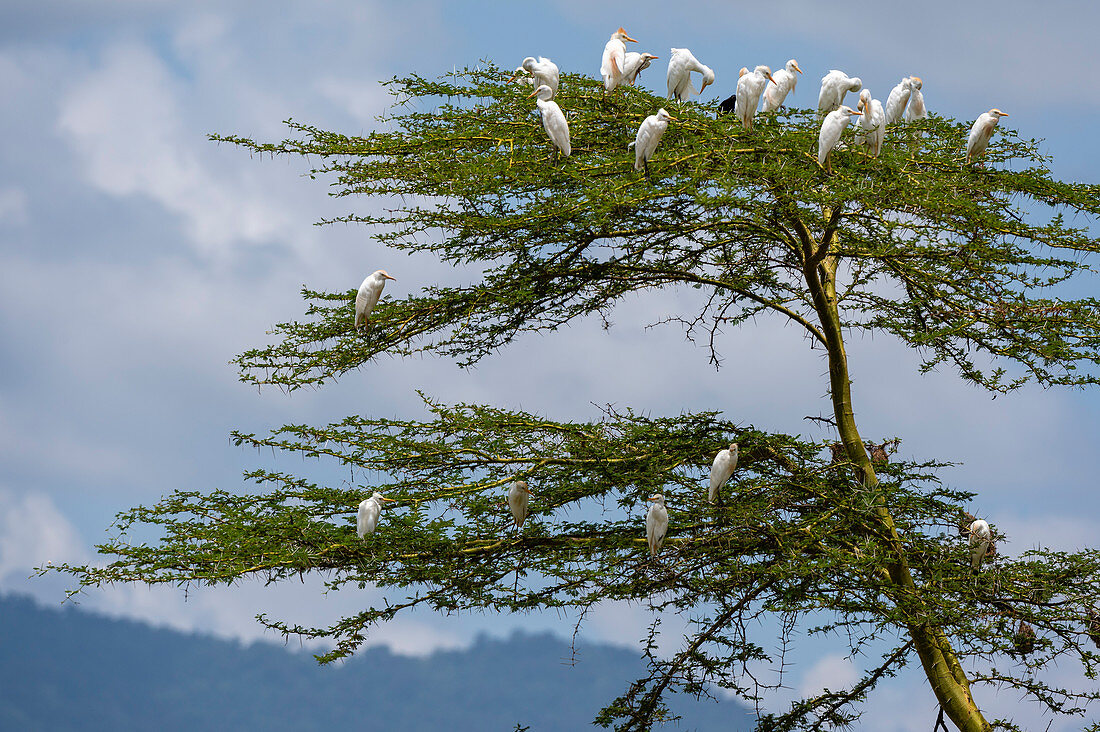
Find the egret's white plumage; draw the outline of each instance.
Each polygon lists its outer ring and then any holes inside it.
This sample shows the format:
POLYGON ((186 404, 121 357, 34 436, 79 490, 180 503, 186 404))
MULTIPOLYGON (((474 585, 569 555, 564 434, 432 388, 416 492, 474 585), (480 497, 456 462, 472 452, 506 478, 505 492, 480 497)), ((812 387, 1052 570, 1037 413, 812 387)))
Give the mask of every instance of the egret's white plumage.
POLYGON ((885 134, 885 116, 883 106, 879 101, 872 98, 871 92, 867 89, 862 89, 860 96, 860 100, 857 106, 858 110, 862 112, 859 122, 859 129, 856 134, 856 143, 862 147, 873 156, 877 157, 880 153, 885 134))
POLYGON ((671 48, 671 52, 666 79, 667 79, 668 98, 683 101, 687 100, 691 94, 702 94, 706 87, 714 82, 715 76, 711 68, 699 62, 687 48, 671 48), (690 75, 693 71, 702 75, 702 83, 700 89, 696 91, 691 82, 690 75))
POLYGON ((718 452, 713 461, 710 473, 708 500, 711 504, 715 502, 720 488, 732 475, 736 468, 739 452, 738 443, 731 443, 728 449, 723 449, 718 452))
POLYGON ((621 26, 616 32, 612 34, 604 49, 600 69, 606 91, 611 91, 622 83, 623 74, 625 63, 625 41, 636 42, 636 39, 631 38, 621 26))
POLYGON ((967 163, 984 154, 994 130, 997 126, 1000 118, 1009 115, 998 109, 992 109, 987 112, 981 114, 974 123, 969 134, 966 150, 967 163))
POLYGON ((391 502, 394 500, 386 498, 380 493, 375 491, 372 496, 362 501, 359 505, 357 520, 357 533, 360 539, 364 539, 366 535, 374 532, 376 528, 382 507, 384 502, 391 502))
POLYGON ((818 162, 824 165, 828 157, 839 141, 844 130, 848 126, 851 116, 862 114, 843 105, 838 109, 831 112, 824 119, 819 136, 818 162))
POLYGON ((905 111, 904 118, 907 122, 927 118, 927 113, 921 88, 922 86, 922 81, 919 76, 918 77, 911 77, 911 87, 912 91, 908 105, 905 111))
POLYGON ((542 57, 526 57, 512 78, 516 79, 521 71, 529 73, 531 77, 519 77, 527 80, 536 87, 546 85, 551 88, 553 96, 557 94, 560 77, 558 66, 548 58, 542 57))
POLYGON ((763 112, 773 112, 780 108, 783 104, 788 93, 795 90, 797 83, 797 74, 803 73, 795 59, 790 59, 786 64, 784 69, 780 69, 774 72, 772 81, 767 84, 763 94, 764 98, 763 112))
POLYGON ((543 127, 554 145, 568 157, 571 153, 571 147, 569 126, 563 112, 557 103, 552 100, 553 92, 548 85, 540 85, 530 96, 537 96, 536 103, 539 109, 543 127))
POLYGON ((773 80, 770 67, 762 65, 757 65, 754 70, 740 76, 737 86, 735 106, 735 113, 746 129, 751 129, 761 94, 768 82, 773 80))
POLYGON ((913 79, 917 77, 904 77, 889 93, 885 106, 886 124, 890 125, 902 119, 906 108, 909 103, 912 94, 914 83, 913 79))
POLYGON ((986 521, 978 519, 971 523, 969 529, 969 545, 971 549, 971 568, 974 573, 979 573, 982 560, 985 556, 989 548, 992 538, 990 527, 986 521))
POLYGON ((520 528, 528 514, 529 500, 531 494, 525 481, 520 480, 512 483, 507 496, 507 502, 514 519, 515 527, 520 528))
POLYGON ((357 293, 355 301, 355 314, 354 327, 358 329, 366 325, 369 317, 380 297, 387 279, 397 281, 384 270, 377 270, 364 279, 357 293))
POLYGON ((843 104, 845 95, 849 92, 859 92, 862 87, 862 80, 857 77, 848 77, 844 72, 837 70, 831 70, 822 78, 819 95, 818 110, 820 115, 825 115, 837 109, 843 104))
POLYGON ((651 61, 659 58, 658 56, 645 52, 641 53, 633 52, 627 52, 625 55, 622 78, 622 83, 632 86, 635 85, 637 78, 641 71, 649 67, 651 61))
POLYGON ((654 504, 649 508, 646 518, 646 532, 647 542, 651 556, 655 556, 659 552, 668 528, 668 516, 663 494, 657 494, 647 499, 654 504))
POLYGON ((636 157, 635 170, 640 171, 647 168, 648 159, 651 159, 658 144, 667 129, 669 121, 675 119, 662 107, 656 114, 648 116, 639 127, 634 142, 629 145, 634 147, 636 157))

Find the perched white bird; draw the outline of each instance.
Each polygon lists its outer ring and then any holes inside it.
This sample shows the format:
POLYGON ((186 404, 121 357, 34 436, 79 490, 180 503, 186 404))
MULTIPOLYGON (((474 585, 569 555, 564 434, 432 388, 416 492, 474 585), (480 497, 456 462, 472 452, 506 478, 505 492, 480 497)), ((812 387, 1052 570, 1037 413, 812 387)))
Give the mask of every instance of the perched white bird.
POLYGON ((520 480, 512 483, 507 496, 507 502, 514 519, 515 525, 517 529, 522 526, 528 514, 529 499, 531 494, 525 481, 520 480))
POLYGON ((380 297, 387 279, 397 281, 384 270, 377 270, 365 279, 358 290, 355 301, 355 316, 354 327, 358 329, 366 325, 370 314, 376 305, 380 297))
POLYGON ((570 133, 568 123, 558 104, 552 100, 553 92, 549 86, 543 84, 528 96, 537 96, 536 103, 539 109, 543 127, 555 146, 563 152, 565 156, 570 156, 571 152, 570 133))
POLYGON ((757 65, 753 71, 743 74, 738 80, 735 105, 735 113, 746 129, 752 129, 753 119, 756 112, 760 97, 768 81, 774 81, 769 66, 757 65))
POLYGON ((366 535, 374 532, 376 528, 382 507, 385 502, 393 502, 394 499, 385 498, 381 493, 375 491, 372 496, 362 501, 359 505, 357 520, 357 533, 359 538, 363 539, 366 535))
POLYGON ((889 125, 901 120, 912 95, 915 77, 904 77, 889 93, 885 107, 886 120, 886 124, 889 125))
POLYGON ((881 102, 872 98, 871 92, 867 89, 862 89, 857 107, 862 114, 859 121, 860 128, 856 135, 856 143, 862 147, 873 156, 877 157, 880 153, 885 134, 885 115, 881 102))
POLYGON ((732 475, 736 468, 739 452, 738 443, 731 443, 728 449, 723 449, 718 452, 713 461, 710 473, 708 500, 711 504, 715 502, 720 488, 732 475))
POLYGON ((790 59, 786 64, 784 69, 780 69, 774 72, 772 81, 765 87, 763 112, 774 112, 782 106, 788 93, 795 90, 797 83, 796 71, 799 74, 803 73, 795 59, 790 59))
POLYGON ((908 122, 926 118, 927 112, 921 90, 922 84, 920 77, 912 76, 911 78, 911 87, 912 91, 909 103, 905 110, 904 119, 908 122))
POLYGON ((969 529, 969 545, 971 548, 971 564, 972 572, 976 574, 980 572, 980 565, 988 550, 992 539, 992 535, 989 525, 986 521, 978 519, 971 523, 969 529))
POLYGON ((1000 118, 1009 115, 997 109, 992 109, 987 112, 981 114, 974 123, 969 134, 966 150, 967 163, 984 154, 994 130, 997 126, 1000 118))
POLYGON ((662 107, 656 114, 648 116, 639 127, 634 142, 630 143, 627 148, 634 146, 636 158, 635 171, 645 170, 648 174, 647 162, 652 157, 660 140, 666 131, 670 120, 676 120, 662 107))
POLYGON ((683 101, 687 100, 691 94, 702 94, 706 87, 714 82, 715 74, 711 68, 699 62, 687 48, 672 48, 667 73, 668 98, 683 101), (702 83, 700 89, 696 91, 691 82, 690 75, 693 71, 702 75, 702 83))
POLYGON ((819 136, 818 162, 824 166, 827 159, 839 141, 844 130, 849 124, 851 116, 863 114, 843 105, 838 109, 831 112, 824 119, 819 136))
POLYGON ((606 91, 610 92, 622 83, 623 74, 625 63, 625 41, 636 42, 636 39, 631 38, 621 26, 616 32, 612 34, 604 49, 600 69, 606 91))
POLYGON ((668 516, 663 495, 657 494, 647 499, 654 504, 649 508, 646 518, 646 532, 647 542, 651 556, 655 556, 659 551, 668 529, 668 516))
POLYGON ((844 72, 837 70, 831 70, 821 79, 821 88, 819 94, 818 110, 820 115, 825 115, 837 109, 843 104, 845 95, 849 92, 859 92, 862 87, 861 79, 857 77, 848 77, 844 72))
POLYGON ((521 70, 532 75, 525 78, 536 87, 546 85, 550 87, 553 95, 558 92, 560 74, 558 66, 548 58, 542 57, 537 58, 527 57, 523 61, 521 66, 517 68, 512 78, 513 82, 519 76, 521 70))
POLYGON ((641 71, 649 67, 651 61, 659 58, 658 56, 648 53, 627 52, 625 55, 622 78, 622 82, 631 86, 635 85, 637 78, 641 71))

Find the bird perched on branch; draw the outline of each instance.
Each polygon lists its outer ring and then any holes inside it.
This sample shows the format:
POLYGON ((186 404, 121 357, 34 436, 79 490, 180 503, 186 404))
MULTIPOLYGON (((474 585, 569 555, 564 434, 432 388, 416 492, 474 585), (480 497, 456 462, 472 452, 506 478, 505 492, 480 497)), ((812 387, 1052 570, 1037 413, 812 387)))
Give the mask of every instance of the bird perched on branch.
MULTIPOLYGON (((726 113, 735 113, 736 109, 736 92, 723 100, 719 105, 719 111, 726 113)), ((746 67, 742 67, 739 72, 738 80, 750 72, 746 67)))
POLYGON ((636 156, 635 167, 636 172, 644 170, 648 178, 648 161, 652 156, 660 140, 666 131, 670 120, 676 120, 662 107, 656 114, 648 116, 639 127, 634 141, 627 146, 634 147, 636 156))
POLYGON ((907 106, 910 100, 914 86, 916 77, 903 77, 900 81, 890 92, 884 109, 886 117, 886 124, 890 125, 902 119, 907 106))
POLYGON ((555 146, 566 156, 571 156, 570 130, 564 114, 557 103, 552 100, 553 92, 546 84, 540 86, 528 96, 537 96, 536 102, 544 129, 555 146))
POLYGON ((980 115, 973 125, 969 134, 966 150, 966 159, 968 163, 985 153, 988 143, 1001 117, 1010 116, 998 109, 994 108, 980 115))
POLYGON ((355 301, 355 315, 354 326, 357 330, 366 325, 369 317, 380 298, 387 279, 397 281, 384 270, 379 269, 365 278, 357 293, 355 301))
POLYGON ((831 165, 825 165, 830 161, 831 153, 838 143, 844 130, 849 124, 851 116, 858 116, 862 114, 846 106, 842 106, 827 114, 823 122, 819 135, 818 162, 831 171, 831 165))
POLYGON ((372 496, 364 500, 359 504, 357 520, 357 534, 360 539, 364 539, 367 534, 374 533, 378 522, 381 510, 385 502, 394 502, 394 499, 385 498, 380 492, 375 491, 372 496))
MULTIPOLYGON (((859 130, 856 134, 856 143, 862 146, 872 156, 877 157, 880 153, 885 134, 885 117, 883 107, 880 101, 874 99, 868 89, 862 89, 857 107, 862 114, 859 121, 859 130)), ((881 447, 885 459, 885 442, 881 447)), ((872 461, 875 455, 872 451, 872 461)))
POLYGON ((649 67, 651 61, 659 58, 658 56, 648 53, 627 52, 625 56, 622 79, 622 83, 634 86, 641 71, 649 67))
POLYGON ((687 48, 672 48, 666 77, 668 93, 668 98, 683 101, 687 100, 691 94, 702 94, 706 87, 714 82, 715 74, 711 68, 699 62, 687 48), (690 76, 691 72, 699 72, 703 78, 700 89, 696 91, 691 82, 690 76))
POLYGON ((818 109, 819 115, 824 116, 837 109, 843 104, 845 95, 849 92, 859 92, 862 87, 862 80, 857 77, 848 77, 844 72, 837 70, 831 70, 822 78, 819 96, 818 109))
POLYGON ((511 80, 515 80, 519 76, 521 71, 531 74, 530 81, 536 87, 543 85, 550 87, 552 94, 556 95, 559 85, 560 76, 558 66, 548 58, 542 57, 527 57, 517 69, 511 80))
POLYGON ((651 556, 655 556, 659 552, 668 528, 668 516, 664 498, 662 494, 657 494, 647 499, 653 503, 648 510, 646 520, 646 532, 647 542, 651 556))
POLYGON ((922 81, 920 77, 911 77, 911 87, 912 91, 908 105, 905 110, 904 119, 908 122, 919 120, 927 117, 927 111, 921 89, 922 87, 922 81))
POLYGON ((759 102, 760 97, 767 83, 774 80, 769 67, 764 65, 757 65, 754 70, 741 75, 738 81, 736 95, 736 104, 735 108, 736 114, 746 129, 752 129, 753 121, 759 102))
POLYGON ((989 525, 985 520, 977 519, 969 525, 969 545, 971 549, 971 569, 974 574, 980 573, 980 565, 992 545, 992 533, 989 525))
POLYGON ((708 501, 713 504, 716 500, 720 487, 729 480, 736 468, 739 452, 739 447, 737 443, 731 443, 728 449, 722 449, 716 455, 713 461, 709 478, 708 501))
POLYGON ((795 90, 797 83, 796 73, 803 73, 795 59, 789 59, 784 68, 774 72, 772 81, 766 87, 763 94, 764 98, 763 111, 767 113, 778 110, 783 104, 788 93, 795 90))
POLYGON ((636 39, 631 38, 621 26, 617 31, 611 35, 604 49, 600 69, 604 84, 605 91, 610 92, 622 83, 625 61, 625 41, 636 42, 636 39))
POLYGON ((528 514, 529 500, 531 494, 528 488, 526 481, 519 480, 512 483, 507 496, 507 502, 514 519, 515 527, 519 530, 528 514))

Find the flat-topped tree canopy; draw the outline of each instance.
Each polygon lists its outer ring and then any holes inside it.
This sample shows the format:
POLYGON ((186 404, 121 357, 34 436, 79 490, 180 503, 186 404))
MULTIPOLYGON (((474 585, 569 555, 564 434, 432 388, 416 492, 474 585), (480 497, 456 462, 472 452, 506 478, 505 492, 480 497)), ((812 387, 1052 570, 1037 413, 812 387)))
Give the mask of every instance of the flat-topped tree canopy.
POLYGON ((779 716, 761 715, 761 729, 790 729, 851 722, 859 700, 916 656, 943 711, 962 730, 989 728, 970 693, 971 682, 1013 685, 1058 713, 1076 713, 1100 691, 1056 688, 1031 672, 1070 659, 1090 675, 1100 660, 1091 643, 1100 553, 1034 550, 1014 558, 1004 547, 972 576, 964 507, 974 494, 940 487, 936 461, 871 460, 854 420, 844 339, 851 331, 888 332, 922 353, 925 369, 950 362, 965 380, 1005 392, 1027 381, 1084 387, 1097 381, 1099 323, 1096 299, 1077 297, 1100 243, 1091 230, 1100 211, 1100 187, 1053 180, 1037 144, 999 127, 980 166, 963 161, 968 124, 937 117, 890 127, 880 157, 871 157, 843 137, 827 171, 816 162, 819 121, 810 110, 761 116, 751 132, 710 105, 670 102, 633 87, 606 94, 598 81, 566 73, 556 96, 572 131, 572 156, 559 155, 544 134, 525 86, 487 64, 432 81, 414 76, 388 82, 397 102, 376 133, 356 138, 290 122, 295 137, 276 144, 215 135, 254 152, 304 156, 337 196, 369 196, 370 210, 333 220, 366 224, 387 247, 429 253, 474 272, 468 286, 411 283, 412 296, 380 299, 363 332, 354 328, 354 292, 303 292, 310 302, 304 321, 278 325, 276 343, 240 355, 241 380, 292 389, 333 380, 377 357, 435 353, 471 365, 523 333, 553 330, 588 315, 603 317, 628 293, 679 286, 700 289, 697 311, 668 314, 720 361, 719 331, 765 313, 798 324, 829 359, 828 385, 839 442, 834 461, 821 459, 825 445, 706 412, 654 417, 609 408, 595 421, 556 420, 490 405, 448 405, 426 398, 422 420, 356 415, 326 426, 288 425, 265 436, 235 431, 236 443, 330 462, 378 480, 331 487, 273 467, 248 472, 256 493, 187 491, 118 515, 119 536, 97 547, 114 561, 104 566, 61 566, 87 587, 113 582, 229 584, 247 576, 279 581, 321 572, 329 589, 374 584, 405 595, 319 629, 261 616, 275 630, 333 641, 327 661, 355 652, 372 626, 420 605, 442 611, 563 609, 580 615, 608 600, 634 600, 690 617, 694 633, 671 659, 647 645, 651 672, 609 705, 598 721, 624 729, 649 728, 663 713, 662 697, 674 687, 701 694, 716 684, 753 700, 763 693, 754 671, 781 661, 760 619, 781 616, 780 641, 795 630, 843 634, 847 649, 873 658, 856 685, 803 699, 779 716), (643 174, 627 147, 642 120, 663 106, 675 116, 643 174), (670 527, 660 554, 647 557, 643 517, 646 498, 665 495, 670 527), (714 506, 707 501, 706 474, 716 451, 738 442, 739 464, 714 506), (365 540, 355 536, 355 507, 375 489, 396 501, 365 540), (516 479, 532 488, 527 522, 516 528, 503 497, 516 479), (1034 650, 1024 656, 1012 635, 1021 620, 1035 628, 1034 650), (125 533, 137 526, 158 527, 158 541, 130 544, 125 533))

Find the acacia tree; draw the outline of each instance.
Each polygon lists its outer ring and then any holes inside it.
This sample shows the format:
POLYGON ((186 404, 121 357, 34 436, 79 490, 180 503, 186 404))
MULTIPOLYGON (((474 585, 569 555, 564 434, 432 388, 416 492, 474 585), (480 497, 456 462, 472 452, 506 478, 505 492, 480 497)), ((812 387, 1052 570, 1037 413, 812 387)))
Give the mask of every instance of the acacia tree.
POLYGON ((253 491, 180 492, 117 516, 119 537, 97 547, 109 564, 65 567, 84 587, 116 582, 226 584, 254 576, 277 582, 319 572, 330 589, 370 584, 390 589, 387 602, 318 629, 260 615, 279 632, 332 640, 326 662, 354 653, 371 627, 419 605, 442 611, 566 609, 581 615, 601 601, 637 600, 690 617, 692 633, 670 659, 647 644, 650 671, 604 709, 597 722, 640 730, 666 715, 665 692, 723 687, 754 700, 765 690, 754 673, 775 654, 760 627, 834 634, 873 660, 857 684, 800 700, 784 713, 760 716, 760 730, 848 724, 877 683, 916 658, 945 716, 966 732, 992 728, 970 693, 973 683, 1013 686, 1059 714, 1082 714, 1095 689, 1057 689, 1039 673, 1055 662, 1073 661, 1092 678, 1100 629, 1093 607, 1100 554, 1039 551, 997 556, 977 578, 970 571, 964 507, 974 494, 944 489, 935 476, 940 463, 873 462, 854 418, 845 338, 855 332, 888 333, 920 353, 924 370, 950 365, 965 380, 996 393, 1028 383, 1081 387, 1096 384, 1100 334, 1096 299, 1072 296, 1100 243, 1086 228, 1100 213, 1100 187, 1053 180, 1038 145, 1001 128, 981 166, 963 163, 966 125, 938 117, 891 128, 881 156, 873 159, 852 147, 835 151, 831 172, 816 163, 817 122, 808 111, 785 111, 748 131, 707 104, 683 103, 643 177, 626 148, 641 120, 667 102, 633 87, 606 96, 597 81, 566 74, 558 98, 572 125, 573 156, 557 156, 539 125, 524 86, 507 83, 500 68, 482 67, 431 80, 414 76, 390 82, 395 112, 367 137, 347 136, 290 121, 291 138, 277 143, 214 135, 255 153, 306 157, 337 195, 382 200, 385 213, 351 213, 335 221, 363 223, 393 249, 428 253, 481 271, 467 287, 424 286, 417 295, 380 301, 364 334, 353 329, 353 292, 302 291, 308 305, 303 321, 277 325, 275 342, 239 356, 241 380, 290 390, 324 384, 375 359, 431 353, 471 366, 525 333, 553 330, 590 315, 604 318, 630 292, 689 287, 700 291, 697 311, 668 314, 718 364, 722 331, 760 315, 795 324, 826 358, 837 447, 831 460, 823 443, 762 431, 711 412, 655 418, 609 408, 596 422, 564 422, 490 405, 448 405, 425 396, 428 419, 399 420, 359 414, 326 426, 287 425, 266 435, 234 432, 236 443, 314 457, 385 476, 379 485, 325 485, 269 467, 247 473, 253 491), (741 443, 740 465, 718 505, 708 505, 702 478, 715 452, 733 439, 741 443), (671 526, 661 555, 647 557, 642 515, 653 492, 667 496, 671 526), (375 488, 396 500, 376 534, 358 540, 353 522, 357 504, 375 488), (535 490, 531 520, 517 532, 502 505, 503 492, 517 478, 535 490), (136 526, 160 529, 155 541, 130 544, 126 533, 136 526), (1020 623, 1035 630, 1032 648, 1020 623))

